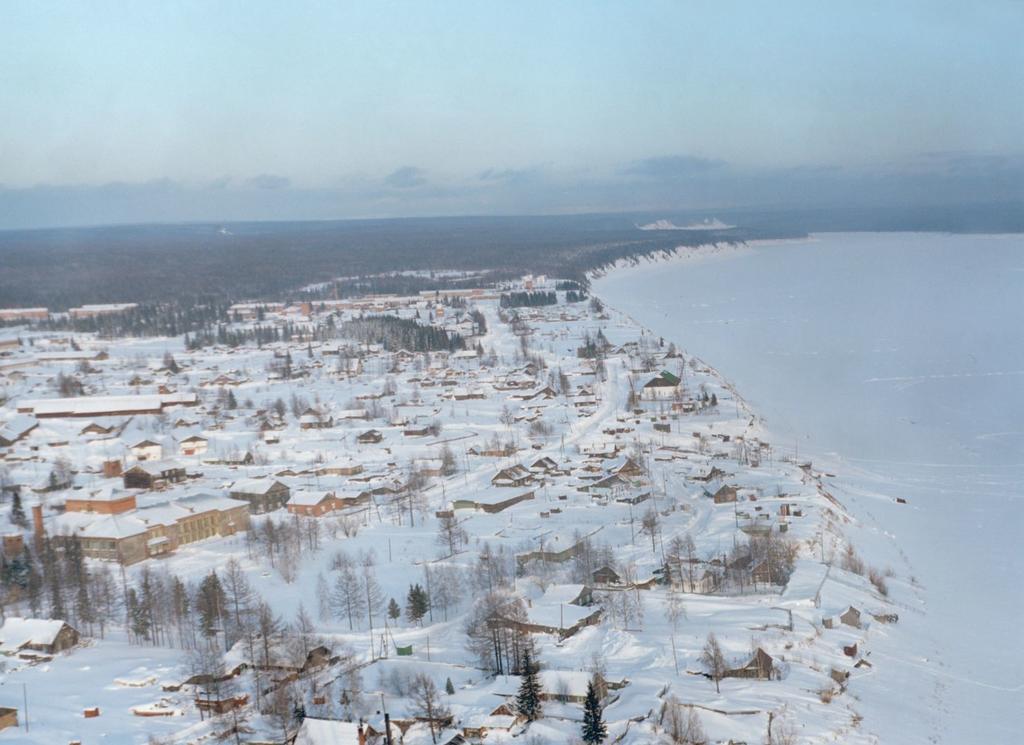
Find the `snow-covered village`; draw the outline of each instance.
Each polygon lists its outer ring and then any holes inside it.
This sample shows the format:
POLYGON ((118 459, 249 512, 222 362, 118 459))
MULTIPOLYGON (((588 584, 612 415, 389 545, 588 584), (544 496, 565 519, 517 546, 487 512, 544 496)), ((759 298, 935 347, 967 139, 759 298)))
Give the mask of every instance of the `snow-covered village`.
MULTIPOLYGON (((859 696, 872 686, 873 645, 900 621, 889 598, 887 568, 860 554, 846 530, 852 519, 814 463, 776 444, 735 388, 676 339, 655 336, 572 281, 528 276, 496 286, 301 302, 235 304, 216 333, 134 338, 39 328, 28 317, 0 331, 0 531, 2 535, 0 738, 29 743, 201 743, 401 745, 476 743, 719 743, 874 742, 860 727, 859 696)), ((125 311, 121 306, 90 306, 75 311, 96 317, 125 311)))

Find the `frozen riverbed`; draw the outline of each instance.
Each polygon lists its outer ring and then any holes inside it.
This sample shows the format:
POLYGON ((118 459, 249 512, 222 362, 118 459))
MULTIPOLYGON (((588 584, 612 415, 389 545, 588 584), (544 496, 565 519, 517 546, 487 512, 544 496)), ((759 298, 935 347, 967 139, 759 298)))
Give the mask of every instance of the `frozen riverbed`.
POLYGON ((733 382, 776 435, 780 451, 797 449, 837 476, 834 489, 861 522, 850 528, 851 537, 869 561, 891 565, 898 577, 893 595, 905 610, 878 652, 875 681, 862 689, 866 730, 878 733, 881 742, 1012 742, 1019 736, 1024 688, 1017 620, 1024 616, 1024 596, 1019 587, 1024 565, 1019 543, 1024 518, 1024 237, 917 234, 823 234, 809 241, 763 245, 746 251, 709 253, 696 260, 676 259, 617 270, 595 282, 595 293, 635 320, 707 361, 733 382))

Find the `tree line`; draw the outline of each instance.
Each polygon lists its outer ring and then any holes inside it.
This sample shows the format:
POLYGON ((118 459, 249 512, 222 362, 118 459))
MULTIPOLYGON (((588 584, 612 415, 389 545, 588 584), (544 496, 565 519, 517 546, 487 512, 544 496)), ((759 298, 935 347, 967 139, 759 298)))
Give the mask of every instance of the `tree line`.
POLYGON ((434 326, 421 324, 411 319, 405 319, 392 316, 372 316, 343 322, 337 329, 342 337, 354 339, 364 343, 381 344, 386 351, 406 350, 416 352, 441 351, 457 351, 465 348, 465 339, 460 335, 434 326))
POLYGON ((499 302, 501 308, 530 307, 535 307, 553 305, 557 304, 557 293, 552 291, 515 291, 517 292, 502 293, 499 302))

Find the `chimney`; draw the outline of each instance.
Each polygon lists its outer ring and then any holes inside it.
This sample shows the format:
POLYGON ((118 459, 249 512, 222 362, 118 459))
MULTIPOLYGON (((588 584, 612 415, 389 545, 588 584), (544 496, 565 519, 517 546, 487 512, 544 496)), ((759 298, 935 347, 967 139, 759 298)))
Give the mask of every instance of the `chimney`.
POLYGON ((358 741, 358 745, 366 745, 366 734, 364 730, 363 723, 360 721, 357 732, 358 741))
POLYGON ((42 504, 36 504, 32 506, 32 510, 34 530, 34 538, 38 548, 42 543, 45 532, 43 523, 42 504))

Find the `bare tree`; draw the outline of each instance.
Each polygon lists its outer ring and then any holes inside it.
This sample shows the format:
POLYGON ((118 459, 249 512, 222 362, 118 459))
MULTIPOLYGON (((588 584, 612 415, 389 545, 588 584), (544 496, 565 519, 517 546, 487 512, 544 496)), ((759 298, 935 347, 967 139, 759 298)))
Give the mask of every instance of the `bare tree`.
POLYGON ((453 511, 449 511, 442 514, 438 523, 438 533, 436 539, 437 544, 442 547, 447 548, 447 556, 451 556, 458 552, 468 537, 466 532, 459 522, 453 511))
POLYGON ((462 571, 456 567, 442 565, 436 568, 433 572, 432 590, 430 596, 430 601, 434 607, 443 613, 445 622, 448 620, 448 611, 451 606, 458 605, 463 584, 462 571))
POLYGON ((321 572, 317 577, 316 590, 318 605, 318 616, 321 621, 326 621, 330 619, 331 615, 331 593, 326 580, 321 572))
POLYGON ((680 594, 673 591, 669 591, 665 608, 665 616, 671 627, 670 637, 671 641, 676 676, 678 676, 679 672, 675 639, 675 635, 678 628, 679 621, 686 615, 680 594))
POLYGON ((450 710, 445 706, 437 686, 431 678, 423 673, 418 673, 412 679, 409 686, 408 694, 412 704, 414 715, 427 721, 430 730, 433 743, 437 743, 437 733, 451 716, 450 710))
POLYGON ((222 586, 226 596, 228 607, 234 621, 234 628, 226 641, 227 647, 232 644, 243 627, 244 616, 249 615, 254 597, 254 593, 239 563, 235 558, 231 557, 224 566, 222 586))
POLYGON ((707 741, 707 737, 704 731, 699 717, 692 706, 684 706, 673 694, 666 703, 662 721, 662 725, 669 740, 674 745, 704 745, 707 741))
POLYGON ((644 514, 641 521, 641 526, 642 532, 646 533, 650 536, 652 543, 652 553, 656 553, 656 536, 658 532, 660 524, 660 518, 657 511, 652 507, 647 510, 644 514))
POLYGON ((724 676, 727 670, 727 664, 719 644, 713 632, 709 632, 706 642, 699 659, 715 683, 716 687, 716 692, 720 692, 720 681, 724 676))
POLYGON ((476 601, 466 619, 464 626, 469 651, 475 654, 481 667, 497 674, 515 674, 520 666, 523 651, 531 647, 532 643, 528 633, 520 630, 516 622, 526 621, 526 608, 521 598, 501 591, 487 594, 476 601))
POLYGON ((369 630, 373 631, 373 618, 375 614, 379 614, 384 608, 384 594, 376 578, 374 567, 374 557, 372 551, 363 557, 362 564, 362 587, 365 598, 365 606, 368 616, 369 630))
POLYGON ((349 560, 344 565, 340 566, 331 595, 331 607, 337 617, 347 619, 351 630, 355 629, 356 619, 360 617, 365 607, 365 601, 362 584, 349 560))
POLYGON ((770 720, 769 729, 769 741, 770 745, 796 745, 800 741, 798 729, 796 723, 790 718, 783 715, 770 720))

